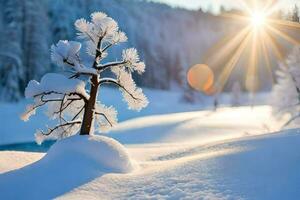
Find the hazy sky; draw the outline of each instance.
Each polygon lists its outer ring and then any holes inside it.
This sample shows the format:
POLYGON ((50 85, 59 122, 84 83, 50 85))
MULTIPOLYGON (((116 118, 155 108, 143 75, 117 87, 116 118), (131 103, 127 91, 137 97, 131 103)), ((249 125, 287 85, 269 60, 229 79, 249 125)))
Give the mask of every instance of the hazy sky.
MULTIPOLYGON (((190 9, 197 9, 201 8, 206 11, 209 10, 215 12, 215 13, 219 11, 220 7, 221 6, 222 6, 228 9, 234 7, 239 7, 239 0, 153 0, 151 1, 159 2, 163 2, 173 6, 177 6, 184 7, 190 9)), ((281 4, 282 8, 291 8, 296 4, 300 5, 300 0, 278 0, 281 4)), ((265 0, 256 0, 259 1, 267 1, 265 0)))

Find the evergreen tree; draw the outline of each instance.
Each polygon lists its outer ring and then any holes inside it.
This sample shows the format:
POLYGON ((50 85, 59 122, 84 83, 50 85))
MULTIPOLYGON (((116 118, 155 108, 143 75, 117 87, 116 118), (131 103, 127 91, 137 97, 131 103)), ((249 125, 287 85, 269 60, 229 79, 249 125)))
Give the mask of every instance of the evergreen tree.
POLYGON ((25 71, 25 83, 32 79, 37 79, 41 77, 44 73, 50 71, 50 57, 47 52, 49 48, 48 42, 50 34, 49 33, 50 31, 48 21, 47 13, 45 5, 43 1, 37 0, 27 0, 23 2, 23 26, 22 36, 23 40, 22 42, 23 52, 23 63, 25 71))
POLYGON ((292 13, 291 20, 291 21, 296 22, 300 22, 299 15, 299 9, 297 5, 295 5, 295 6, 292 13))
POLYGON ((282 117, 288 114, 290 118, 285 125, 286 126, 298 119, 300 116, 300 47, 295 47, 293 51, 289 56, 287 60, 287 65, 283 64, 281 65, 280 69, 277 73, 277 81, 278 83, 274 86, 272 94, 273 95, 272 102, 274 112, 278 117, 282 117))
POLYGON ((21 97, 23 92, 21 92, 20 85, 23 81, 24 75, 24 71, 22 57, 22 49, 21 45, 22 39, 23 15, 22 8, 23 1, 13 0, 8 1, 2 0, 1 3, 3 11, 0 15, 1 15, 2 27, 0 41, 1 45, 0 46, 0 98, 1 100, 12 101, 10 100, 16 101, 21 97))

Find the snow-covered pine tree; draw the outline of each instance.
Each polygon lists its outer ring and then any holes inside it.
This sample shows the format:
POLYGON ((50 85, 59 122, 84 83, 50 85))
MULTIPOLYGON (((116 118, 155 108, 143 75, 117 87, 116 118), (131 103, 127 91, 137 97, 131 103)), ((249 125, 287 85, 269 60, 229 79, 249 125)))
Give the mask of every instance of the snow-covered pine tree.
POLYGON ((36 79, 41 77, 46 72, 50 71, 50 61, 48 52, 49 48, 48 42, 50 34, 49 33, 48 19, 46 11, 46 6, 43 1, 35 0, 26 0, 23 3, 22 11, 23 9, 23 19, 22 32, 23 62, 25 74, 24 80, 25 80, 21 88, 23 92, 26 85, 26 83, 32 79, 36 79))
POLYGON ((300 116, 300 46, 294 48, 292 52, 288 57, 286 63, 281 64, 280 68, 277 72, 277 83, 274 87, 272 93, 273 98, 272 99, 273 112, 279 117, 283 117, 285 115, 291 116, 284 126, 286 126, 298 119, 300 116))
POLYGON ((99 86, 100 87, 106 84, 111 84, 118 87, 122 92, 124 99, 127 103, 129 108, 135 110, 139 110, 147 106, 148 101, 143 93, 141 88, 137 88, 131 74, 135 71, 142 75, 145 69, 145 64, 139 60, 139 56, 136 49, 132 48, 123 50, 122 56, 122 60, 113 62, 103 63, 103 59, 108 55, 107 50, 115 45, 127 41, 127 37, 124 32, 120 31, 117 22, 102 12, 96 12, 91 15, 91 22, 81 18, 75 22, 75 26, 78 31, 78 37, 85 42, 87 54, 91 56, 93 60, 91 67, 84 63, 80 52, 82 45, 80 42, 72 41, 60 41, 51 47, 51 55, 52 61, 63 68, 67 75, 69 72, 69 77, 59 74, 50 73, 43 76, 40 82, 33 80, 29 82, 25 92, 25 97, 34 99, 34 103, 28 106, 26 112, 22 115, 22 119, 27 121, 31 115, 35 114, 36 109, 48 104, 48 115, 53 119, 57 119, 59 123, 54 128, 50 128, 46 131, 37 131, 36 136, 37 143, 40 143, 46 139, 58 139, 70 136, 76 134, 80 129, 80 135, 88 135, 93 134, 93 128, 102 131, 106 131, 117 123, 116 110, 112 107, 106 107, 97 100, 99 86), (112 77, 105 77, 107 69, 111 71, 112 77), (90 83, 90 89, 86 92, 86 83, 90 83))
POLYGON ((296 22, 300 22, 299 13, 299 9, 297 5, 295 5, 295 6, 292 13, 291 20, 291 21, 296 22))
POLYGON ((239 82, 238 81, 234 82, 234 83, 231 90, 231 105, 235 107, 236 106, 240 106, 241 104, 241 86, 239 82))
POLYGON ((0 13, 2 29, 0 31, 0 95, 0 100, 10 101, 14 101, 18 100, 21 96, 20 83, 22 83, 24 79, 24 73, 22 57, 22 48, 21 44, 22 38, 22 25, 23 21, 22 2, 15 0, 11 0, 9 1, 1 1, 1 10, 4 11, 0 13))
POLYGON ((46 7, 43 2, 36 0, 19 1, 17 0, 12 0, 8 1, 1 1, 1 5, 0 9, 3 11, 0 15, 1 24, 0 41, 0 100, 12 101, 16 101, 22 98, 24 89, 29 80, 39 77, 47 71, 49 71, 50 66, 49 59, 47 52, 49 48, 48 43, 49 30, 47 28, 47 24, 48 18, 46 14, 46 7))

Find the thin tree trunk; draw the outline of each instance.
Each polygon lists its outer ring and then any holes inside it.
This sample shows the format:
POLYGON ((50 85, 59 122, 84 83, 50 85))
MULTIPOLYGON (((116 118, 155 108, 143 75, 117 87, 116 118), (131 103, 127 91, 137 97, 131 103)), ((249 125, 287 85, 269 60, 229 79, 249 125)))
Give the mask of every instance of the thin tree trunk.
POLYGON ((91 130, 93 125, 95 104, 96 104, 98 91, 98 76, 94 75, 91 79, 91 84, 90 97, 88 101, 85 106, 85 109, 82 124, 81 128, 80 135, 89 135, 91 134, 91 130))
MULTIPOLYGON (((82 123, 81 128, 80 135, 90 135, 92 129, 94 117, 94 112, 97 99, 99 83, 98 77, 97 75, 93 75, 91 79, 91 86, 90 93, 90 97, 88 101, 85 105, 85 109, 82 123)), ((97 65, 97 60, 100 56, 101 58, 101 51, 96 51, 96 54, 93 65, 93 68, 96 69, 97 65)), ((97 44, 97 48, 101 50, 101 46, 102 38, 100 38, 97 44)))

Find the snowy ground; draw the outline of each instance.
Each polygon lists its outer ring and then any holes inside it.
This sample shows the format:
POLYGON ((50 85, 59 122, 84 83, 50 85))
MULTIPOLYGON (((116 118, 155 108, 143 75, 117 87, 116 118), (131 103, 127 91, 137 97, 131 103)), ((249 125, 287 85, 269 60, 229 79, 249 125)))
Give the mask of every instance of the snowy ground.
MULTIPOLYGON (((118 117, 120 122, 137 117, 172 113, 193 111, 197 111, 205 109, 212 109, 213 101, 213 97, 201 97, 201 95, 197 97, 197 103, 191 104, 183 102, 183 96, 182 91, 168 91, 145 89, 145 93, 150 102, 148 107, 140 112, 135 112, 131 110, 128 110, 126 104, 122 100, 121 94, 118 89, 104 88, 100 92, 100 100, 107 105, 112 105, 116 107, 118 111, 118 117)), ((34 141, 34 134, 37 129, 44 128, 45 123, 51 126, 51 122, 49 123, 46 117, 41 110, 34 116, 32 116, 29 122, 24 122, 20 120, 20 116, 25 110, 26 106, 29 102, 25 100, 18 103, 0 103, 0 121, 1 125, 0 136, 0 145, 30 142, 34 141)), ((268 98, 265 98, 266 94, 258 94, 254 100, 253 104, 264 104, 268 98)), ((221 95, 220 100, 221 106, 228 105, 230 104, 231 99, 230 95, 221 95)), ((250 100, 247 94, 240 100, 246 105, 250 105, 250 100)))
MULTIPOLYGON (((50 176, 43 176, 43 184, 36 184, 29 197, 38 199, 42 199, 49 196, 49 187, 54 188, 53 197, 64 199, 191 199, 296 199, 300 197, 300 157, 299 153, 300 141, 300 134, 296 129, 273 134, 268 134, 279 129, 281 123, 272 119, 270 107, 266 106, 252 108, 247 107, 237 108, 224 108, 216 112, 206 111, 143 117, 123 122, 111 133, 112 137, 124 144, 131 157, 138 166, 131 173, 120 174, 107 171, 100 174, 92 174, 83 170, 66 181, 64 176, 56 175, 64 173, 64 168, 48 168, 50 176), (58 183, 65 183, 54 186, 46 182, 53 183, 54 179, 58 183), (48 188, 46 193, 44 188, 48 188)), ((19 174, 26 173, 26 167, 8 174, 5 172, 28 165, 44 156, 44 153, 0 152, 0 184, 5 182, 5 187, 14 190, 18 190, 18 196, 24 198, 29 192, 22 193, 22 189, 18 189, 22 184, 15 184, 12 178, 9 183, 5 181, 6 177, 15 177, 19 174)), ((27 176, 26 182, 30 185, 30 181, 39 182, 38 176, 27 176)), ((8 189, 4 191, 0 189, 0 193, 6 195, 8 189)))

